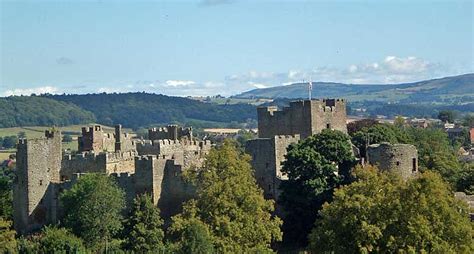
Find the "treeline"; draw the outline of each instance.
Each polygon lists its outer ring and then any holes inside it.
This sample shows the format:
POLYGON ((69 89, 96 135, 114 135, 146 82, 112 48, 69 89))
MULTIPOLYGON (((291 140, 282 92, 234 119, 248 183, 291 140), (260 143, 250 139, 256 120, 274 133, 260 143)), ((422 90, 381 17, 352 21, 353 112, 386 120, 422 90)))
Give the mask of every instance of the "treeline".
POLYGON ((56 100, 75 104, 88 111, 93 112, 97 119, 97 122, 106 125, 120 124, 130 128, 146 127, 150 125, 157 124, 178 123, 185 124, 189 122, 204 121, 224 123, 229 123, 233 122, 244 123, 251 119, 256 119, 256 112, 255 107, 247 104, 221 105, 200 102, 192 99, 145 93, 139 93, 107 94, 103 93, 101 94, 71 95, 45 95, 45 97, 56 100))
POLYGON ((173 123, 187 125, 226 127, 238 125, 255 125, 256 111, 254 106, 247 104, 221 105, 210 103, 205 103, 186 98, 144 93, 109 94, 103 93, 101 94, 71 95, 52 95, 48 94, 37 96, 15 96, 0 98, 0 128, 24 126, 49 126, 54 125, 61 126, 77 124, 86 124, 94 122, 107 125, 121 124, 125 127, 131 128, 148 127, 152 125, 173 123))
POLYGON ((16 127, 21 126, 49 126, 54 125, 61 126, 88 123, 95 122, 96 119, 93 113, 85 110, 71 103, 54 100, 45 97, 29 96, 13 96, 11 97, 0 98, 0 128, 16 127))

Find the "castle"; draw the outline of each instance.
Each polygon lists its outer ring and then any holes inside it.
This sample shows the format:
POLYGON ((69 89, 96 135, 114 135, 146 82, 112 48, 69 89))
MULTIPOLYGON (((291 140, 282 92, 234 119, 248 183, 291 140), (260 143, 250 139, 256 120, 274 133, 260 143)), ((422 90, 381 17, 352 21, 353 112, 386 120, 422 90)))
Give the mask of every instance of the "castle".
MULTIPOLYGON (((162 128, 152 128, 148 130, 148 140, 138 139, 122 131, 122 126, 116 125, 114 133, 105 132, 100 125, 82 128, 82 136, 78 138, 78 154, 63 154, 61 143, 61 134, 59 130, 46 131, 44 138, 20 140, 17 149, 17 175, 13 187, 14 226, 18 233, 23 234, 36 230, 48 224, 57 222, 61 215, 61 209, 58 198, 61 192, 70 188, 83 173, 104 173, 115 177, 119 186, 125 190, 127 202, 131 202, 136 195, 144 193, 151 195, 153 201, 160 209, 162 217, 169 218, 180 211, 182 202, 194 196, 194 188, 182 180, 181 176, 184 171, 195 167, 199 168, 211 148, 210 141, 198 141, 193 138, 192 129, 172 125, 162 128)), ((346 120, 346 102, 341 99, 324 99, 322 100, 303 100, 291 102, 289 106, 279 110, 275 107, 258 107, 258 138, 247 142, 245 150, 252 158, 251 162, 258 185, 263 189, 265 198, 277 200, 280 193, 279 184, 288 178, 281 170, 288 146, 325 129, 332 129, 347 133, 346 120)), ((418 172, 417 153, 415 146, 400 144, 375 144, 367 147, 367 162, 379 166, 381 170, 391 170, 407 178, 418 172)))
MULTIPOLYGON (((255 171, 255 175, 258 185, 263 189, 265 198, 278 200, 280 192, 279 186, 281 182, 288 179, 286 175, 281 172, 283 162, 289 145, 293 144, 314 134, 320 133, 324 129, 337 130, 347 134, 347 120, 345 99, 323 99, 321 100, 303 100, 291 102, 289 106, 279 110, 275 107, 261 107, 257 109, 258 115, 258 138, 247 142, 245 151, 250 154, 252 158, 251 163, 255 171)), ((367 155, 369 164, 376 165, 382 170, 391 170, 406 178, 418 172, 417 153, 415 146, 403 144, 375 144, 368 147, 367 155)))
POLYGON ((61 139, 61 134, 59 130, 46 131, 44 137, 35 139, 20 140, 17 149, 17 175, 13 185, 14 205, 14 226, 18 233, 28 233, 48 224, 57 222, 61 214, 58 198, 61 192, 70 188, 82 174, 91 173, 104 173, 115 177, 119 186, 125 191, 127 201, 131 202, 137 194, 147 193, 151 195, 153 201, 161 210, 162 216, 167 218, 178 213, 182 202, 193 196, 193 187, 184 182, 181 177, 181 173, 188 168, 201 166, 204 157, 211 148, 211 143, 207 141, 196 141, 192 136, 192 130, 188 128, 183 129, 173 125, 163 128, 151 128, 148 135, 154 139, 147 140, 135 139, 130 135, 123 132, 120 125, 115 126, 115 133, 106 133, 101 126, 97 125, 82 129, 82 136, 78 138, 78 153, 74 155, 63 155, 61 139))

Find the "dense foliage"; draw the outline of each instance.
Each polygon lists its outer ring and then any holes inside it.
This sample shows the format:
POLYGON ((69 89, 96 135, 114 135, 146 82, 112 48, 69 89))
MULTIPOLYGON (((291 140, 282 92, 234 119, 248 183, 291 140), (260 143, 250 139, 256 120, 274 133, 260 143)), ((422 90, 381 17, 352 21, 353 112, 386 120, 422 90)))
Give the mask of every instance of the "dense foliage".
POLYGON ((80 253, 85 251, 85 248, 83 244, 82 240, 73 234, 68 230, 64 228, 48 227, 44 227, 39 237, 35 240, 38 246, 38 252, 46 254, 47 253, 80 253))
POLYGON ((249 119, 256 119, 256 114, 255 107, 247 104, 220 105, 200 102, 188 98, 142 93, 107 94, 68 95, 49 95, 48 98, 61 101, 72 103, 84 109, 94 113, 99 123, 106 125, 121 124, 127 127, 136 128, 155 124, 178 123, 186 123, 197 120, 201 121, 220 122, 230 123, 234 121, 240 123, 245 122, 249 119))
POLYGON ((54 125, 61 126, 69 125, 90 123, 95 121, 94 114, 79 107, 71 103, 63 102, 43 97, 33 96, 12 96, 10 97, 0 98, 0 128, 23 126, 50 126, 54 125))
POLYGON ((417 178, 404 182, 399 176, 386 173, 381 173, 375 168, 364 168, 356 171, 357 181, 335 191, 333 202, 325 204, 320 214, 321 216, 310 236, 310 249, 316 253, 367 253, 371 252, 380 253, 473 253, 473 225, 469 221, 467 205, 456 199, 448 187, 436 173, 427 172, 417 178))
POLYGON ((335 131, 326 129, 319 134, 314 135, 288 148, 288 152, 286 156, 286 160, 283 164, 282 172, 287 174, 289 180, 282 182, 280 187, 282 191, 280 197, 280 201, 287 212, 284 222, 284 241, 285 245, 293 245, 301 247, 306 246, 307 237, 316 218, 317 212, 321 207, 323 203, 331 200, 333 189, 348 181, 349 172, 354 162, 349 136, 339 131, 335 131))
POLYGON ((0 217, 0 253, 14 253, 17 247, 17 242, 15 238, 15 236, 16 232, 12 229, 12 221, 8 220, 5 219, 0 217))
POLYGON ((85 242, 88 247, 97 248, 106 248, 112 239, 122 228, 122 211, 125 205, 124 197, 124 193, 110 177, 102 174, 87 174, 80 177, 71 189, 64 191, 60 197, 65 212, 64 224, 67 228, 71 229, 74 234, 81 237, 85 242))
POLYGON ((218 253, 243 253, 271 251, 270 246, 271 242, 281 240, 280 219, 271 215, 274 209, 273 201, 264 199, 262 190, 257 185, 249 161, 249 156, 241 153, 234 143, 227 139, 220 148, 211 150, 205 162, 204 167, 195 174, 190 175, 191 181, 196 185, 197 198, 187 202, 182 213, 174 217, 170 232, 175 235, 175 239, 187 239, 185 234, 191 230, 186 228, 198 223, 201 231, 209 230, 212 244, 218 253))
POLYGON ((124 243, 124 248, 127 250, 133 251, 137 253, 149 253, 155 251, 157 252, 164 248, 163 241, 164 233, 161 227, 163 225, 163 221, 160 216, 160 210, 154 205, 150 196, 145 194, 136 197, 132 208, 125 223, 123 235, 125 240, 124 243))

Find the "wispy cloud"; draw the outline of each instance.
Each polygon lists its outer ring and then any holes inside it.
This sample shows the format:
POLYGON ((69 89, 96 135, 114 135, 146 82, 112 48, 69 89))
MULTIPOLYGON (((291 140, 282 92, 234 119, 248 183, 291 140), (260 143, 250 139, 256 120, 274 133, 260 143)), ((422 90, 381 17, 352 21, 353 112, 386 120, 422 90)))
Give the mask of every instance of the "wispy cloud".
POLYGON ((24 95, 39 94, 43 94, 47 93, 54 94, 59 93, 59 88, 52 86, 44 86, 42 87, 29 88, 19 89, 13 89, 4 91, 3 96, 15 96, 24 95))
POLYGON ((379 62, 352 64, 346 67, 339 68, 324 66, 320 66, 307 70, 292 69, 286 72, 263 72, 251 71, 247 73, 232 75, 226 78, 226 82, 232 85, 240 85, 241 88, 246 89, 258 88, 284 85, 311 80, 316 81, 337 82, 353 84, 382 84, 411 82, 443 76, 450 75, 449 70, 444 66, 413 56, 403 57, 391 56, 387 56, 379 62))
POLYGON ((59 65, 70 65, 74 63, 74 61, 70 58, 66 57, 62 56, 64 57, 60 57, 56 59, 56 63, 59 65))
POLYGON ((392 56, 387 56, 379 61, 368 63, 356 63, 340 68, 324 66, 319 66, 308 70, 292 69, 282 72, 260 71, 254 70, 239 74, 230 75, 221 80, 206 80, 202 81, 185 79, 151 80, 144 80, 133 82, 129 81, 112 84, 97 83, 92 81, 82 84, 67 87, 56 84, 40 87, 16 89, 10 89, 4 92, 4 96, 15 95, 24 95, 46 93, 61 93, 59 87, 63 87, 65 91, 73 93, 91 93, 104 92, 108 93, 119 92, 146 92, 176 96, 203 96, 220 94, 226 96, 233 95, 256 88, 266 88, 274 86, 286 85, 311 80, 315 82, 321 81, 326 82, 338 82, 352 84, 382 84, 411 82, 451 75, 459 74, 448 66, 443 66, 418 57, 410 56, 406 57, 392 56))

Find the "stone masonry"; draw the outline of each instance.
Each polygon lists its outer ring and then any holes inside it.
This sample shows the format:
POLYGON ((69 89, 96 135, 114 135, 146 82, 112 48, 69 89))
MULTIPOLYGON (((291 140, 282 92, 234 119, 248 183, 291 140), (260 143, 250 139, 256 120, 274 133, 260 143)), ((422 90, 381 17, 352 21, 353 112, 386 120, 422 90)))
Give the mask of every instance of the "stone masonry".
POLYGON ((53 193, 53 185, 60 182, 61 158, 61 132, 56 130, 51 131, 46 131, 43 138, 24 140, 20 140, 17 149, 17 162, 16 177, 13 184, 14 220, 15 227, 19 233, 22 233, 38 229, 47 222, 56 220, 56 214, 53 193))
POLYGON ((284 108, 280 111, 275 107, 260 107, 257 109, 258 119, 258 136, 261 138, 271 138, 277 135, 292 135, 299 134, 303 139, 320 132, 324 129, 332 129, 341 131, 347 134, 346 119, 346 105, 344 99, 323 99, 321 100, 303 100, 290 102, 290 106, 284 108))
POLYGON ((211 143, 207 141, 197 141, 192 139, 192 133, 190 128, 155 128, 151 129, 157 139, 151 140, 135 140, 131 135, 122 132, 122 127, 117 125, 113 133, 106 133, 101 126, 97 125, 82 129, 82 137, 78 138, 78 153, 74 155, 69 154, 63 155, 61 145, 61 133, 57 131, 46 131, 44 138, 36 139, 20 140, 17 148, 17 174, 13 189, 14 201, 14 226, 18 233, 25 234, 40 229, 42 226, 56 222, 60 217, 61 212, 58 198, 60 193, 66 189, 70 188, 81 175, 89 173, 102 173, 115 176, 118 184, 124 189, 128 202, 131 202, 136 195, 146 193, 151 195, 155 204, 159 206, 163 217, 167 219, 180 211, 182 202, 190 198, 194 193, 194 189, 182 180, 181 173, 188 169, 201 166, 205 155, 211 150, 211 143), (164 136, 168 139, 158 139, 164 136))
POLYGON ((375 144, 368 146, 367 152, 368 158, 368 163, 376 166, 383 171, 390 171, 399 174, 402 178, 407 179, 418 173, 418 156, 416 147, 414 145, 406 144, 398 144, 383 143, 379 144, 375 144))

